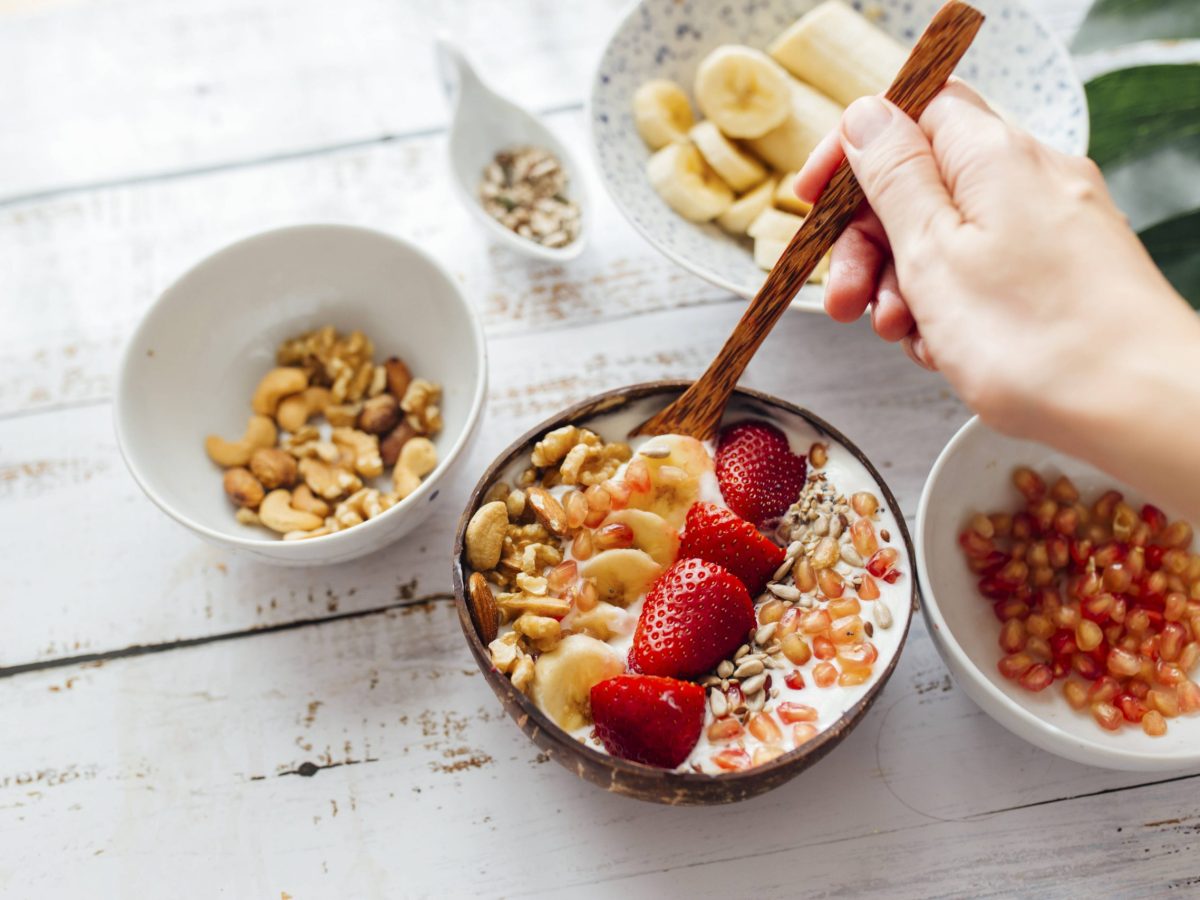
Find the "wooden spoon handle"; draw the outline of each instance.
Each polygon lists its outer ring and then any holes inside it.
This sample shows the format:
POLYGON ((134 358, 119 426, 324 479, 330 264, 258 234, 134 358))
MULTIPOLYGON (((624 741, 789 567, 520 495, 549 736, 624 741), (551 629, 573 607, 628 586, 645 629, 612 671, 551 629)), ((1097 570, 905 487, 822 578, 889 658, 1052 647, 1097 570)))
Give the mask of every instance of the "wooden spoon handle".
MULTIPOLYGON (((683 433, 705 440, 715 434, 730 394, 755 352, 817 266, 853 218, 864 196, 847 162, 843 161, 771 272, 709 369, 676 401, 637 429, 636 434, 683 433)), ((884 96, 915 120, 942 87, 982 26, 984 15, 966 3, 951 0, 938 10, 884 96)))

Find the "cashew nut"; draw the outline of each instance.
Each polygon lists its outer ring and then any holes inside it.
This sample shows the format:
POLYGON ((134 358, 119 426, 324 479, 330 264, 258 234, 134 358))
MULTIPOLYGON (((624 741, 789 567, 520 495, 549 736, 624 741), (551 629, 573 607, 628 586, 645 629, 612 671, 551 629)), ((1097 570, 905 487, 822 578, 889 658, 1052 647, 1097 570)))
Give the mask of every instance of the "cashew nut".
POLYGON ((291 492, 285 489, 277 489, 267 494, 260 505, 258 512, 262 524, 275 531, 284 534, 295 531, 303 531, 308 532, 321 527, 325 523, 321 517, 291 507, 291 492))
POLYGON ((323 517, 328 516, 330 512, 330 507, 325 501, 315 495, 306 483, 302 483, 293 490, 291 502, 294 508, 323 517))
POLYGON ((261 503, 265 493, 263 485, 250 471, 243 467, 235 467, 226 471, 223 481, 225 491, 230 500, 239 507, 253 509, 261 503))
POLYGON ((477 571, 486 571, 494 568, 499 562, 508 523, 508 516, 505 504, 501 500, 483 504, 472 517, 468 524, 465 534, 465 546, 468 563, 477 571))
POLYGON ((353 427, 363 407, 363 403, 347 403, 345 404, 332 404, 327 406, 324 411, 324 415, 332 427, 353 427))
POLYGON ((288 453, 277 448, 260 448, 252 454, 249 466, 250 470, 266 489, 270 490, 281 487, 290 487, 295 484, 297 477, 297 464, 295 458, 288 453))
POLYGON ((267 373, 259 383, 253 394, 251 405, 256 414, 273 417, 281 400, 287 396, 304 390, 308 385, 308 375, 302 368, 282 367, 273 369, 267 373))
POLYGON ((309 458, 301 460, 299 464, 299 472, 313 493, 326 500, 332 500, 362 488, 362 481, 351 472, 331 465, 321 460, 309 458))
POLYGON ((379 442, 376 436, 350 428, 342 427, 333 429, 331 436, 335 445, 350 449, 353 454, 353 465, 355 470, 364 477, 372 478, 382 474, 383 465, 379 449, 379 442))
POLYGON ((323 536, 334 533, 334 529, 327 526, 323 526, 310 531, 303 531, 299 530, 286 533, 281 538, 286 541, 292 541, 323 536))
POLYGON ((323 412, 331 401, 330 391, 326 388, 318 386, 310 386, 299 393, 286 397, 280 402, 275 415, 280 427, 289 432, 296 432, 307 423, 313 415, 323 412))
POLYGON ((256 449, 264 447, 274 447, 276 440, 276 430, 274 422, 266 416, 256 415, 250 417, 245 432, 239 441, 228 441, 216 435, 209 435, 205 441, 205 450, 213 461, 224 467, 245 466, 256 449))
POLYGON ((258 515, 254 510, 244 507, 237 509, 235 516, 236 521, 246 526, 262 525, 258 515))

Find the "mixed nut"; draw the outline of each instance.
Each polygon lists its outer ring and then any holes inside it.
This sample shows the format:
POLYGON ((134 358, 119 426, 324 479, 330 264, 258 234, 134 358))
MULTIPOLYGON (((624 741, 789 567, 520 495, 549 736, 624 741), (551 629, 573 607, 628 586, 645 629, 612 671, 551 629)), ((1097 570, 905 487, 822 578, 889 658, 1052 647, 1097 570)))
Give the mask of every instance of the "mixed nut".
POLYGON ((375 364, 373 343, 360 330, 341 336, 331 324, 282 342, 276 353, 276 366, 263 376, 250 399, 253 413, 242 436, 234 441, 210 434, 204 445, 209 457, 224 469, 224 492, 236 508, 236 519, 243 524, 264 526, 287 540, 307 539, 341 531, 375 517, 412 493, 437 464, 437 451, 431 440, 442 428, 440 385, 412 375, 405 363, 396 356, 375 364), (390 468, 390 484, 382 489, 371 484, 390 468))

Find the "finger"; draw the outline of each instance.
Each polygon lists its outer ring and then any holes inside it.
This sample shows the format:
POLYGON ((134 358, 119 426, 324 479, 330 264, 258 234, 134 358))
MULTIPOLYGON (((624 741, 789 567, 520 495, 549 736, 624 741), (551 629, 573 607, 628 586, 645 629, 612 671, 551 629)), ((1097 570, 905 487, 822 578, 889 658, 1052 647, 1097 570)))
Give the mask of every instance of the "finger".
POLYGON ((829 258, 829 275, 826 285, 826 311, 835 322, 851 322, 861 316, 874 296, 881 264, 887 259, 887 253, 873 234, 878 226, 875 216, 859 214, 833 246, 833 251, 829 258))
POLYGON ((904 338, 901 343, 905 353, 917 365, 930 371, 937 371, 937 366, 929 352, 925 339, 915 331, 904 338))
POLYGON ((910 311, 900 292, 895 266, 890 260, 883 267, 880 276, 875 300, 872 307, 872 325, 879 336, 886 341, 892 342, 900 341, 913 330, 915 324, 910 311))
POLYGON ((884 227, 894 254, 899 259, 918 258, 926 237, 962 220, 944 184, 928 139, 917 125, 895 106, 876 97, 864 97, 854 102, 844 113, 841 123, 841 144, 871 206, 884 227))
POLYGON ((815 203, 838 167, 845 157, 838 134, 835 130, 827 134, 810 154, 793 183, 793 189, 800 199, 811 204, 815 203))

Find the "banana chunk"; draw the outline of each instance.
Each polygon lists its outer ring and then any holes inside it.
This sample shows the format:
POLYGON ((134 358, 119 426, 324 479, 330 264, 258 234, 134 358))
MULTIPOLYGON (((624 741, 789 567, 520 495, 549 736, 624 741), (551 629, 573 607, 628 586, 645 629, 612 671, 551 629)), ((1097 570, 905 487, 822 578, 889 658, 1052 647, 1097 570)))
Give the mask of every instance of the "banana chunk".
POLYGON ((745 233, 752 222, 766 209, 770 206, 777 189, 777 181, 773 176, 741 196, 723 213, 716 220, 718 225, 732 234, 740 235, 745 233))
POLYGON ((811 204, 800 199, 796 194, 793 186, 799 174, 799 169, 780 176, 773 198, 774 206, 785 211, 805 216, 811 209, 811 204))
POLYGON ((583 634, 574 634, 565 638, 552 650, 539 656, 535 665, 530 695, 534 703, 561 728, 570 731, 584 726, 591 720, 590 703, 590 691, 595 684, 624 673, 626 662, 619 652, 604 642, 583 634))
POLYGON ((641 137, 652 150, 657 150, 673 142, 686 140, 688 130, 694 124, 694 117, 690 102, 684 90, 677 83, 664 79, 653 79, 642 84, 635 92, 633 98, 633 111, 635 124, 641 137))
POLYGON ((763 135, 747 141, 751 151, 777 169, 791 171, 800 169, 822 138, 839 125, 842 108, 827 97, 807 84, 789 78, 790 102, 787 114, 778 126, 763 135))
POLYGON ((627 508, 610 513, 603 524, 618 523, 628 525, 633 533, 633 544, 636 549, 643 551, 662 567, 670 566, 675 562, 680 542, 679 534, 660 515, 644 510, 627 508))
POLYGON ((734 197, 733 191, 707 164, 695 146, 689 143, 671 143, 656 152, 647 162, 647 174, 651 184, 663 199, 676 213, 692 222, 707 222, 721 214, 732 204, 734 197))
POLYGON ((837 0, 827 0, 799 19, 768 47, 768 53, 787 70, 844 106, 863 96, 885 92, 905 60, 906 52, 900 44, 857 12, 837 0))
POLYGON ((720 177, 735 191, 740 193, 762 182, 766 175, 766 170, 757 160, 745 153, 724 135, 712 121, 704 121, 695 125, 689 132, 690 137, 705 160, 720 177))
POLYGON ((761 136, 781 124, 788 113, 788 76, 781 66, 759 50, 739 45, 723 45, 710 52, 699 65, 695 79, 694 92, 699 109, 727 136, 735 138, 749 138, 761 136))
POLYGON ((747 234, 754 239, 765 238, 788 243, 803 223, 803 217, 771 208, 768 208, 761 213, 747 229, 747 234))
POLYGON ((579 565, 579 573, 581 577, 594 579, 600 600, 622 607, 626 607, 647 591, 650 585, 663 569, 649 554, 639 549, 623 548, 602 551, 579 565))

